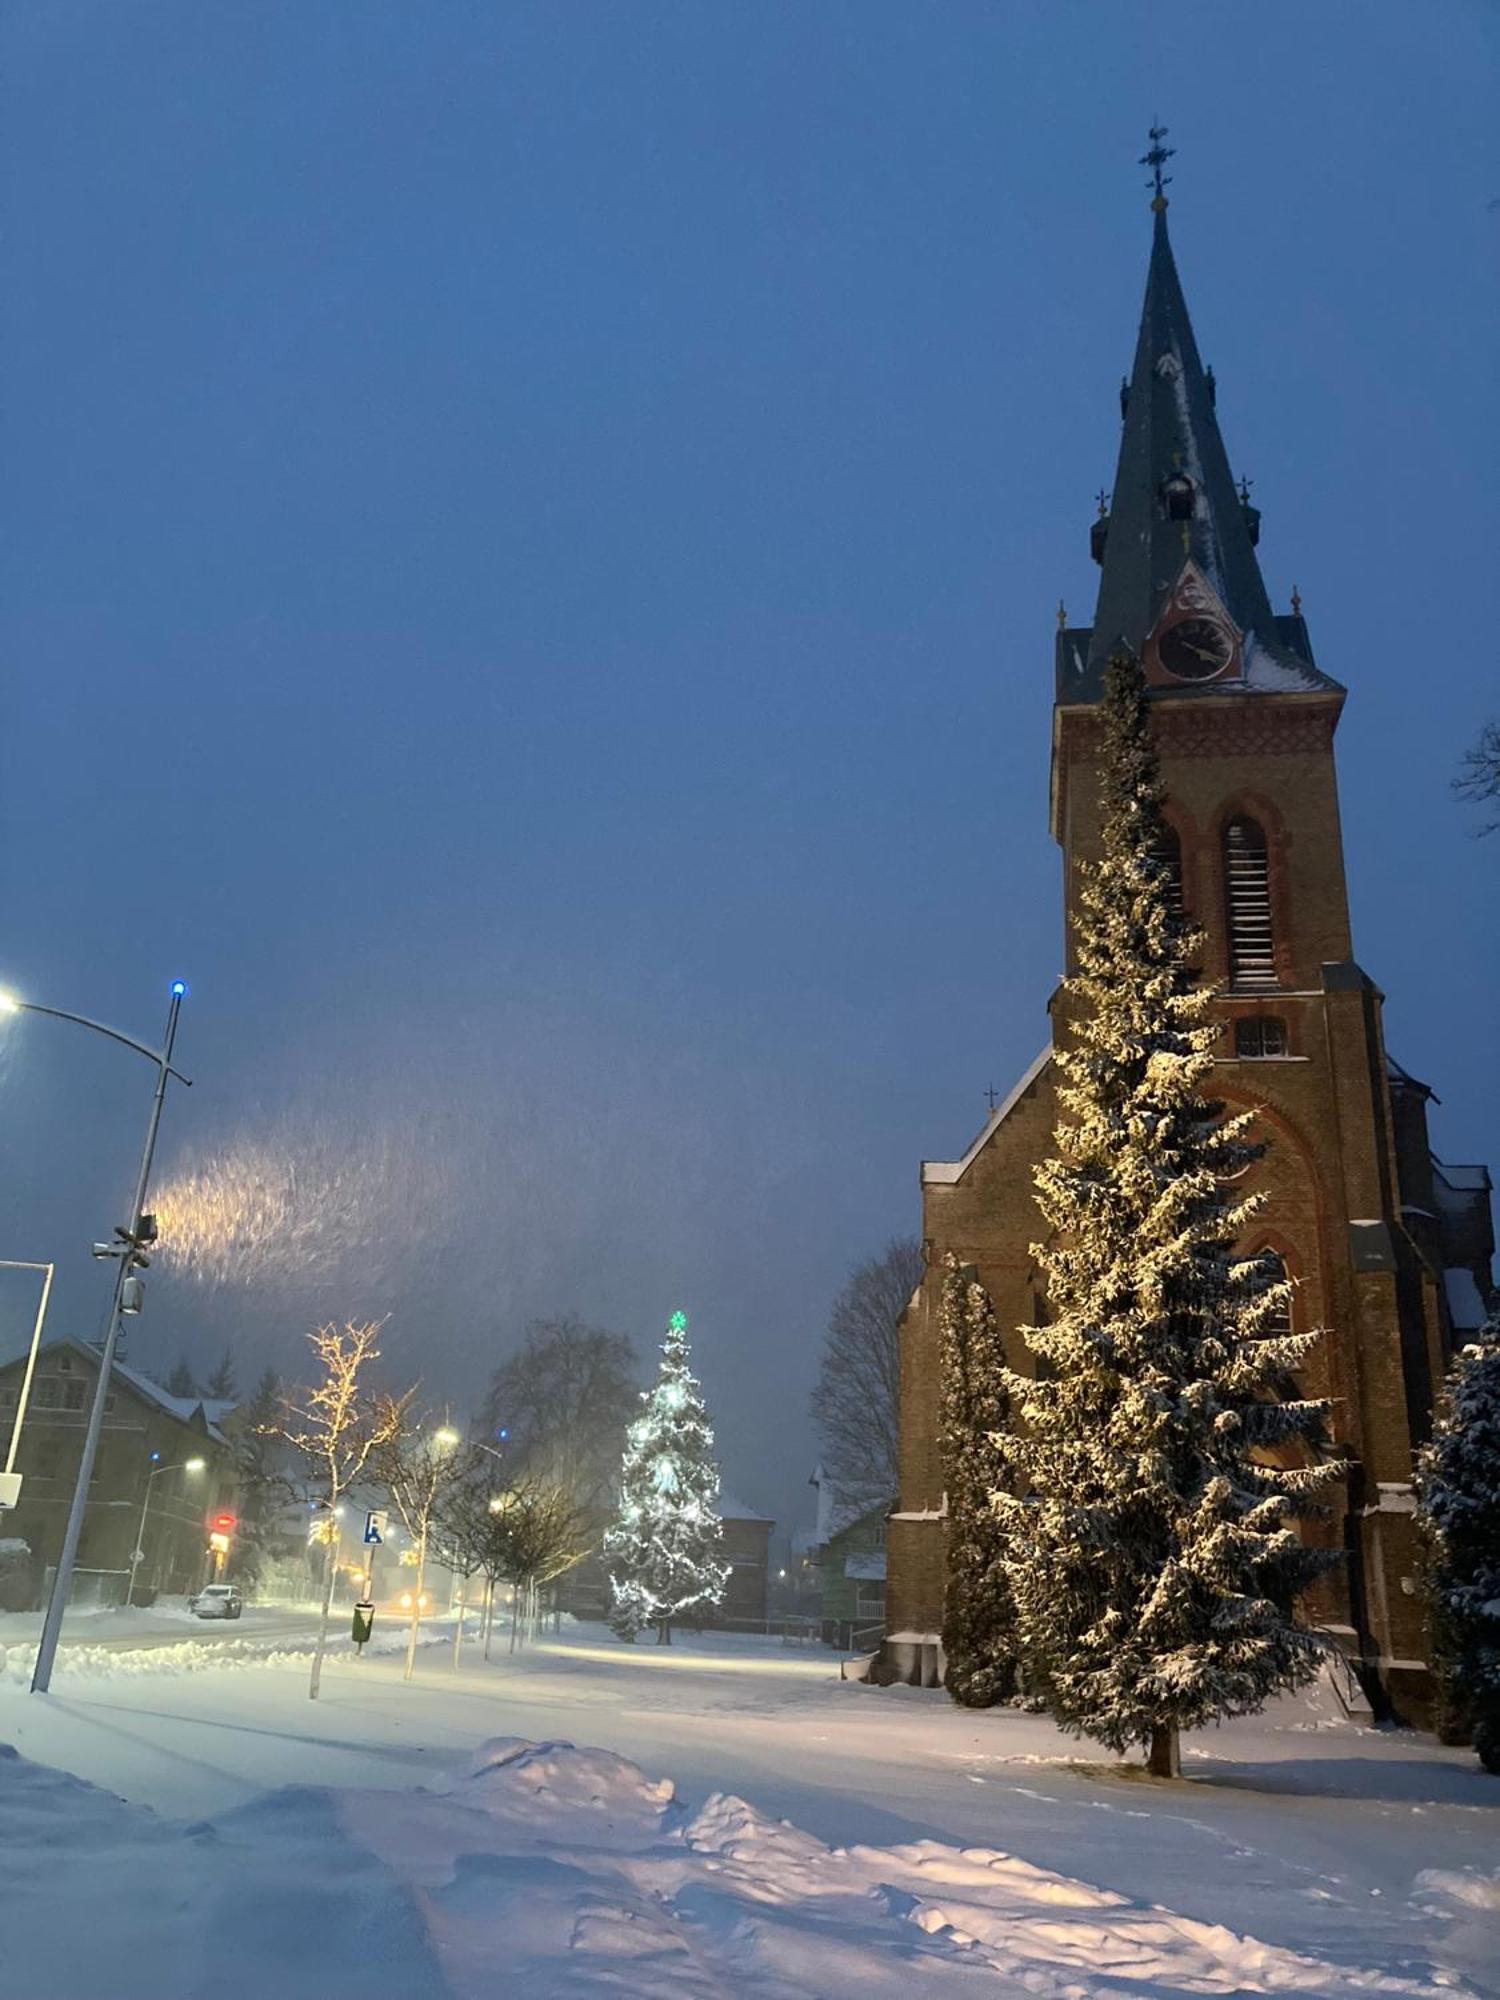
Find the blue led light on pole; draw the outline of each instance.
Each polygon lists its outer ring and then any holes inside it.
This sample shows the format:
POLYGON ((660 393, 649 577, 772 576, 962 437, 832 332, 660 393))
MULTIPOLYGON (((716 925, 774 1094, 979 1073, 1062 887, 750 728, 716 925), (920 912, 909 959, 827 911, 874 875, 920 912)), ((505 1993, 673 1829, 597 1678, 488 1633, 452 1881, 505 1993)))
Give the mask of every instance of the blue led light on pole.
POLYGON ((0 1013, 30 1012, 89 1028, 146 1056, 157 1066, 157 1077, 127 1227, 115 1229, 116 1243, 95 1245, 95 1253, 115 1258, 116 1276, 78 1473, 46 1612, 30 1687, 32 1692, 47 1692, 72 1582, 107 1399, 123 1309, 139 1310, 139 1279, 133 1275, 155 1233, 155 1220, 146 1216, 145 1207, 168 1079, 174 1077, 186 1085, 192 1081, 174 1068, 171 1061, 186 983, 179 979, 171 983, 169 1010, 162 1047, 158 1050, 89 1017, 21 1000, 0 991, 0 1013))

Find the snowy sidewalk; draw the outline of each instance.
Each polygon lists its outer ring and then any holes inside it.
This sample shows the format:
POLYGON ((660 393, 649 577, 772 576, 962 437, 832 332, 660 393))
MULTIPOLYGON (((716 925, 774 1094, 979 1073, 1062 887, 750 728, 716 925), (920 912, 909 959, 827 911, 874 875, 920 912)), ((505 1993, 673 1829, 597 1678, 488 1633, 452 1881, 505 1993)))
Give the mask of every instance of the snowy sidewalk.
POLYGON ((0 1767, 0 1933, 10 1955, 26 1939, 27 1996, 325 1992, 340 1969, 371 1996, 526 1992, 697 1995, 1061 1994, 1491 1992, 1500 1955, 1500 1788, 1461 1753, 1352 1727, 1313 1699, 1189 1743, 1192 1782, 1158 1787, 1118 1774, 1029 1716, 958 1711, 940 1693, 841 1686, 829 1656, 718 1636, 662 1652, 586 1632, 519 1657, 453 1669, 429 1648, 410 1687, 389 1661, 335 1661, 313 1705, 301 1673, 257 1664, 217 1674, 61 1675, 48 1702, 0 1688, 0 1740, 195 1824, 184 1827, 17 1761, 0 1767), (98 1921, 76 1925, 81 1881, 98 1921))

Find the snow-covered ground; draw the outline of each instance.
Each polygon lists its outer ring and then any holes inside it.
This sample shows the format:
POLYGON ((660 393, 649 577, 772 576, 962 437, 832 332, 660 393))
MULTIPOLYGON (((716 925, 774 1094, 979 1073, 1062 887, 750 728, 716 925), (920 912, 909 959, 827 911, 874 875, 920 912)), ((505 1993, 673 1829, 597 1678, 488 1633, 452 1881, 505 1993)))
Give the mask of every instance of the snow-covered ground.
POLYGON ((1321 1696, 1189 1741, 1189 1780, 1165 1787, 1123 1774, 1032 1717, 956 1710, 941 1693, 842 1685, 830 1655, 720 1636, 664 1650, 585 1629, 520 1656, 451 1667, 442 1647, 426 1647, 411 1686, 389 1658, 335 1658, 313 1705, 300 1667, 250 1662, 226 1673, 96 1672, 69 1656, 45 1701, 0 1685, 0 1733, 22 1756, 0 1766, 0 1938, 28 1996, 319 1993, 348 1981, 365 1994, 841 1995, 1500 1992, 1500 1783, 1427 1740, 1354 1728, 1321 1696))

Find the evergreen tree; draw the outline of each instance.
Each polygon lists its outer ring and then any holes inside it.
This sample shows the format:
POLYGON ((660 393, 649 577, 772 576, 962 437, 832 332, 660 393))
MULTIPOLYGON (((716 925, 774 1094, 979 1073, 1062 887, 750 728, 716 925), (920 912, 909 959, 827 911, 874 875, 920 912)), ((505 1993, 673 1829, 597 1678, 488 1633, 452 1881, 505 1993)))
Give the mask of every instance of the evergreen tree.
POLYGON ((1012 1695, 1015 1684, 1013 1610, 1003 1559, 1003 1532, 991 1498, 1006 1476, 1003 1432, 1008 1416, 1004 1354, 988 1292, 951 1252, 946 1253, 940 1312, 941 1374, 940 1446, 944 1465, 947 1520, 947 1574, 943 1615, 944 1683, 952 1699, 968 1707, 988 1707, 1012 1695))
POLYGON ((643 1412, 630 1427, 622 1467, 620 1500, 616 1518, 605 1537, 604 1550, 611 1563, 611 1623, 622 1637, 632 1638, 647 1625, 655 1624, 659 1643, 669 1643, 672 1621, 721 1603, 729 1571, 719 1557, 723 1531, 715 1508, 720 1482, 712 1452, 713 1436, 698 1384, 690 1372, 686 1315, 678 1311, 670 1317, 656 1387, 641 1394, 643 1412))
POLYGON ((292 1496, 292 1483, 286 1463, 286 1446, 277 1431, 283 1403, 279 1379, 274 1370, 266 1367, 252 1395, 232 1413, 226 1423, 235 1454, 238 1522, 235 1553, 236 1575, 241 1582, 256 1583, 274 1559, 279 1539, 278 1525, 292 1496))
POLYGON ((1420 1519, 1429 1553, 1428 1574, 1434 1665, 1448 1718, 1472 1737, 1484 1768, 1500 1775, 1500 1310, 1496 1308, 1476 1341, 1455 1355, 1431 1441, 1418 1456, 1417 1479, 1420 1519))
POLYGON ((1276 1395, 1318 1336, 1281 1334, 1291 1285, 1233 1249, 1263 1199, 1225 1185, 1264 1150, 1245 1139, 1250 1119, 1205 1098, 1220 1029, 1192 962, 1201 940, 1176 910, 1162 853, 1161 788, 1139 664, 1120 656, 1109 667, 1102 713, 1102 854, 1083 870, 1075 928, 1076 971, 1065 980, 1056 1061, 1061 1074, 1057 1156, 1038 1165, 1034 1182, 1050 1238, 1034 1250, 1046 1279, 1052 1322, 1022 1329, 1037 1372, 1006 1378, 1019 1423, 1008 1444, 1010 1491, 997 1496, 1027 1688, 1063 1727, 1119 1750, 1145 1743, 1153 1773, 1177 1775, 1179 1730, 1256 1709, 1315 1674, 1319 1642, 1298 1617, 1298 1594, 1339 1557, 1301 1544, 1295 1525, 1339 1467, 1299 1462, 1326 1406, 1276 1395))
POLYGON ((226 1401, 233 1401, 237 1394, 236 1373, 231 1345, 226 1344, 220 1359, 205 1386, 204 1395, 210 1399, 226 1401))
POLYGON ((172 1368, 165 1385, 168 1394, 185 1399, 192 1399, 198 1396, 196 1381, 191 1365, 186 1356, 182 1354, 172 1368))

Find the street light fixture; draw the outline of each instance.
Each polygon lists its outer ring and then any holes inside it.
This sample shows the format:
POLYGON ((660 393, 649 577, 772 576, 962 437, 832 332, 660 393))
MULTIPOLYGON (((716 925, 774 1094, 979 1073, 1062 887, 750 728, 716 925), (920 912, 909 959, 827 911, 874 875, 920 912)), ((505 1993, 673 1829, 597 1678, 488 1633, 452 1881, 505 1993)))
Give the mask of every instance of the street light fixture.
POLYGON ((145 1247, 155 1239, 154 1220, 148 1227, 145 1206, 168 1080, 171 1076, 188 1085, 192 1081, 174 1068, 171 1061, 186 983, 180 979, 171 982, 169 1009, 162 1047, 158 1050, 91 1017, 22 1000, 7 992, 0 992, 0 1014, 34 1013, 87 1028, 144 1055, 156 1066, 157 1075, 128 1225, 115 1231, 118 1247, 95 1246, 116 1260, 115 1280, 78 1472, 45 1616, 30 1686, 32 1692, 47 1692, 72 1582, 107 1399, 123 1310, 140 1310, 140 1288, 136 1270, 146 1264, 145 1247))
POLYGON ((147 1474, 139 1528, 132 1554, 126 1598, 127 1608, 132 1604, 138 1566, 144 1555, 144 1541, 152 1481, 161 1474, 177 1471, 196 1473, 205 1470, 206 1462, 202 1457, 194 1457, 177 1465, 157 1466, 147 1474))

